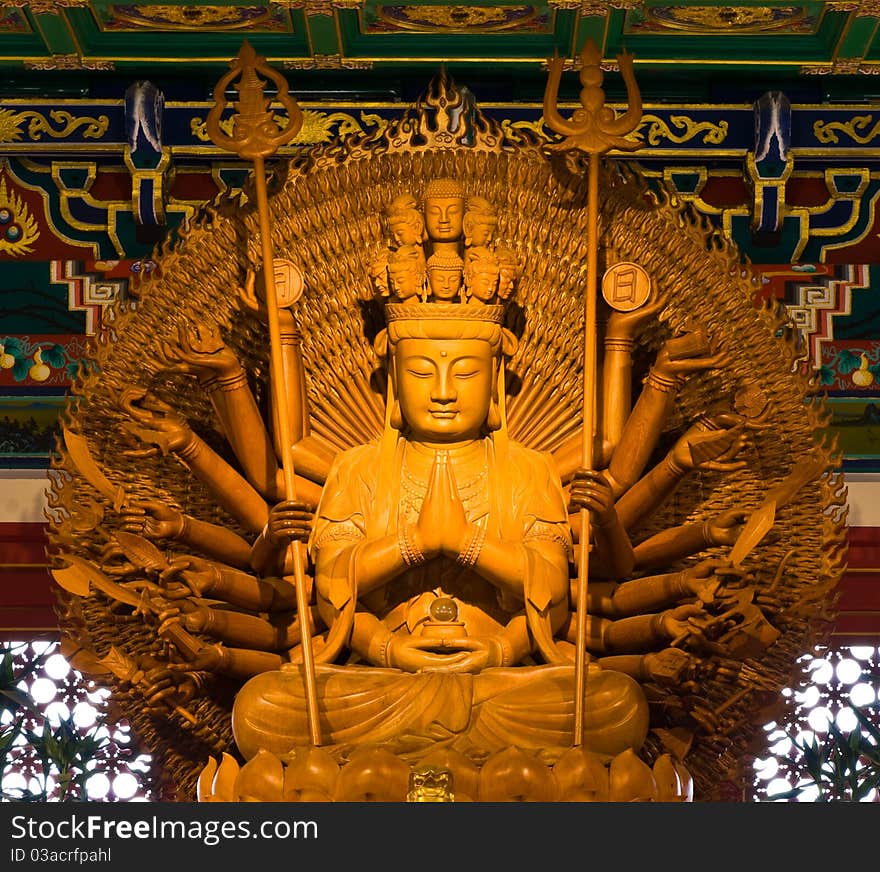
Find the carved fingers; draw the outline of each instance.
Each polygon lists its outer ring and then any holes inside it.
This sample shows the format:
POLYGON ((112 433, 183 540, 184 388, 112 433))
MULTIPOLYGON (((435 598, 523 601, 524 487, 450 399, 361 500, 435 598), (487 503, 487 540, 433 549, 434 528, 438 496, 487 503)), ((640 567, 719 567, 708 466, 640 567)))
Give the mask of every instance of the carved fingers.
POLYGON ((708 521, 706 529, 712 545, 723 545, 732 546, 736 541, 748 516, 745 510, 733 509, 721 513, 708 521))
POLYGON ((501 665, 502 650, 500 644, 489 639, 464 638, 439 640, 431 638, 404 636, 393 636, 389 644, 388 653, 389 665, 411 672, 427 671, 460 673, 469 672, 478 672, 489 666, 501 665))
POLYGON ((196 375, 201 381, 207 381, 217 376, 232 375, 240 369, 239 363, 233 352, 226 346, 216 325, 200 324, 191 329, 180 328, 176 344, 162 342, 160 356, 168 370, 196 375))
POLYGON ((633 339, 642 327, 661 312, 668 302, 668 297, 664 294, 659 294, 653 302, 628 312, 613 310, 609 316, 606 331, 606 340, 628 340, 633 339))
POLYGON ((694 373, 725 366, 730 363, 730 356, 725 353, 711 354, 707 338, 701 330, 693 330, 671 338, 664 343, 655 360, 654 369, 664 377, 671 378, 690 375, 694 373))
MULTIPOLYGON (((153 714, 163 714, 169 706, 184 704, 194 697, 197 689, 196 683, 188 676, 166 666, 152 668, 138 675, 138 683, 146 703, 146 709, 153 714)), ((187 668, 192 669, 191 665, 187 664, 187 668)))
POLYGON ((121 518, 123 530, 134 534, 153 539, 162 538, 177 538, 183 530, 184 516, 180 511, 158 501, 152 500, 143 500, 126 504, 125 510, 121 518))
POLYGON ((600 525, 604 525, 613 520, 616 514, 614 507, 614 494, 611 486, 601 471, 580 468, 575 471, 571 484, 568 511, 572 512, 581 509, 586 509, 591 512, 594 520, 600 525))
POLYGON ((193 438, 193 433, 184 420, 168 405, 142 387, 125 388, 117 398, 117 405, 133 419, 122 423, 122 427, 141 441, 150 444, 154 448, 129 450, 125 452, 126 456, 141 456, 158 450, 165 454, 187 447, 193 438))
POLYGON ((278 546, 285 546, 294 541, 306 542, 310 536, 314 515, 315 507, 307 502, 295 501, 283 501, 277 504, 270 509, 267 525, 267 538, 271 545, 278 546))
MULTIPOLYGON (((259 277, 253 270, 249 269, 246 274, 244 286, 238 289, 238 295, 245 307, 258 316, 265 323, 268 319, 268 311, 265 302, 265 284, 262 277, 262 270, 259 277)), ((296 324, 291 311, 279 301, 278 316, 282 329, 290 329, 296 324)), ((289 278, 280 260, 276 258, 274 279, 277 286, 283 287, 289 278)))
POLYGON ((435 455, 424 500, 415 529, 419 547, 425 557, 430 558, 442 553, 448 556, 458 557, 468 538, 469 525, 458 491, 448 452, 440 451, 435 455))
POLYGON ((189 555, 182 555, 169 562, 168 567, 159 575, 159 581, 166 590, 166 596, 170 599, 178 599, 192 595, 203 596, 211 592, 219 579, 219 572, 215 565, 204 559, 189 555))
POLYGON ((743 468, 747 465, 745 461, 735 461, 734 459, 747 443, 747 436, 741 426, 736 426, 730 429, 708 430, 698 424, 689 429, 675 444, 672 450, 672 459, 675 464, 686 470, 695 469, 728 472, 743 468))

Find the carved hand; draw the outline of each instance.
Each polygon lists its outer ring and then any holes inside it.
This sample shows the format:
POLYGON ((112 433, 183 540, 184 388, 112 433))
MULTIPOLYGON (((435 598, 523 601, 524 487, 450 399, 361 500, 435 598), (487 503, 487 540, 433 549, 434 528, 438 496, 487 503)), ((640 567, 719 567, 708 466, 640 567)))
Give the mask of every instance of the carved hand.
POLYGON ((183 530, 184 517, 181 512, 161 502, 154 500, 142 500, 127 504, 122 519, 122 527, 124 531, 152 539, 167 538, 177 538, 183 530))
POLYGON ((713 355, 708 353, 710 348, 706 347, 697 354, 689 357, 676 357, 675 348, 675 343, 684 337, 679 336, 668 340, 663 346, 658 354, 653 367, 659 374, 668 378, 673 378, 677 376, 684 376, 722 366, 729 362, 729 356, 723 353, 713 355))
POLYGON ((194 697, 197 691, 197 684, 193 678, 186 673, 171 669, 166 666, 158 666, 134 676, 142 682, 140 689, 145 699, 147 711, 156 714, 165 714, 168 708, 177 705, 184 705, 194 697))
POLYGON ((191 555, 183 555, 173 559, 159 577, 160 583, 165 586, 169 598, 181 598, 185 596, 194 595, 200 597, 209 594, 219 579, 219 573, 215 565, 208 561, 191 555), (186 586, 184 594, 170 592, 179 585, 178 579, 183 581, 186 586))
POLYGON ((662 613, 661 623, 662 629, 667 638, 675 645, 691 637, 701 640, 705 638, 701 625, 712 619, 701 606, 694 604, 687 604, 673 608, 662 613))
POLYGON ((460 554, 467 538, 469 527, 464 508, 459 497, 447 451, 440 451, 435 455, 423 504, 414 531, 417 545, 427 559, 441 554, 455 558, 460 554))
POLYGON ((158 449, 164 454, 185 448, 191 444, 194 434, 185 421, 170 406, 151 394, 145 388, 126 388, 118 399, 119 407, 133 418, 135 422, 127 421, 122 423, 123 428, 143 442, 151 443, 152 447, 144 449, 133 449, 124 452, 126 456, 139 457, 154 455, 158 449))
POLYGON ((654 301, 629 312, 612 311, 608 319, 605 335, 605 339, 629 340, 634 338, 643 325, 659 314, 668 302, 666 295, 659 295, 654 301))
POLYGON ((287 546, 294 541, 306 542, 310 535, 314 516, 315 506, 301 501, 283 501, 278 503, 270 509, 267 525, 267 539, 270 544, 277 547, 287 546))
POLYGON ((717 571, 730 564, 720 558, 710 558, 699 563, 683 572, 683 577, 687 585, 689 592, 704 604, 708 604, 713 602, 723 582, 717 571))
MULTIPOLYGON (((268 323, 268 312, 265 302, 265 290, 261 280, 258 292, 257 290, 256 273, 252 270, 248 270, 245 281, 245 287, 239 289, 239 297, 250 310, 257 314, 263 323, 268 323)), ((280 305, 278 310, 279 324, 283 333, 295 329, 296 322, 291 310, 280 305)), ((276 272, 276 279, 279 277, 276 272)))
POLYGON ((730 429, 714 430, 707 430, 699 423, 690 428, 678 439, 670 453, 673 463, 683 470, 695 469, 728 472, 743 468, 747 465, 745 461, 732 460, 747 445, 747 437, 743 428, 738 425, 730 429))
POLYGON ((605 526, 616 518, 613 489, 601 471, 579 468, 574 473, 571 485, 568 511, 573 512, 583 508, 589 510, 595 523, 600 526, 605 526))
POLYGON ((464 638, 445 640, 450 653, 439 653, 435 650, 438 645, 438 640, 418 637, 400 636, 394 635, 391 640, 388 650, 388 659, 389 665, 411 672, 426 671, 465 673, 463 672, 478 672, 490 666, 500 666, 502 662, 502 649, 499 643, 491 639, 464 638))
POLYGON ((235 375, 240 369, 240 364, 235 355, 225 344, 216 325, 196 325, 193 332, 180 328, 176 345, 163 341, 160 355, 168 370, 196 375, 201 382, 207 382, 214 378, 235 375))
POLYGON ((748 512, 737 509, 733 509, 723 512, 706 522, 706 529, 709 536, 711 545, 723 545, 732 546, 736 541, 748 516, 748 512))

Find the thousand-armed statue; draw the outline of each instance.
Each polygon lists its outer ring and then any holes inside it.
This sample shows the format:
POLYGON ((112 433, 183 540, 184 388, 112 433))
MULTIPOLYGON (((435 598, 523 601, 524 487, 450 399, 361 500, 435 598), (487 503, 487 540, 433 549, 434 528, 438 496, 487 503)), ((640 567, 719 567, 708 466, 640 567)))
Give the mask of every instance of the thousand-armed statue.
MULTIPOLYGON (((566 122, 553 107, 559 72, 552 64, 545 118, 565 138, 555 144, 491 123, 442 76, 399 122, 374 135, 310 149, 265 177, 262 152, 243 134, 228 141, 256 164, 247 202, 221 198, 157 256, 161 269, 115 309, 112 332, 93 347, 97 368, 80 376, 56 459, 50 537, 66 650, 76 666, 109 686, 182 800, 688 801, 717 799, 744 778, 801 655, 828 623, 844 561, 845 496, 835 448, 820 437, 827 418, 785 313, 753 304, 755 290, 734 249, 632 166, 598 161, 604 151, 638 146, 640 107, 629 57, 621 59, 631 107, 620 118, 603 103, 598 55, 582 55, 583 109, 566 122)), ((262 59, 242 51, 241 117, 260 119, 262 59)))

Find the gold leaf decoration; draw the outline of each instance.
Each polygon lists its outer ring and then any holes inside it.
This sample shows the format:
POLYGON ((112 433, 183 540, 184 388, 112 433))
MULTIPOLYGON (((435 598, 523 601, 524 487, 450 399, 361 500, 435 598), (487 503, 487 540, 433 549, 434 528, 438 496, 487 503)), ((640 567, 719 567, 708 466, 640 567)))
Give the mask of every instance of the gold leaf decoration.
POLYGON ((841 132, 860 144, 867 144, 880 134, 880 121, 876 122, 867 133, 863 132, 873 123, 874 115, 860 115, 854 117, 848 122, 829 121, 817 120, 813 126, 813 133, 818 141, 825 144, 837 144, 840 140, 836 131, 841 132))
POLYGON ((7 189, 6 181, 4 177, 0 181, 0 255, 20 256, 33 253, 33 244, 39 238, 40 234, 37 223, 19 196, 13 191, 7 189))

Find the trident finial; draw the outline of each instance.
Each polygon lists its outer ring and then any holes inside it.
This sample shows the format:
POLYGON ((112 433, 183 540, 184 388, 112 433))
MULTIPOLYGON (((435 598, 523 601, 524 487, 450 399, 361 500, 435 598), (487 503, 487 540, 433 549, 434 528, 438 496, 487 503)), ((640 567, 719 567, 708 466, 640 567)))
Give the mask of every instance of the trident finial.
POLYGON ((642 115, 641 97, 633 71, 633 56, 625 53, 617 57, 627 89, 628 109, 619 118, 611 107, 605 105, 605 95, 602 87, 603 75, 598 48, 592 39, 587 39, 581 51, 580 81, 583 86, 579 96, 583 108, 577 109, 569 122, 562 118, 556 107, 560 80, 565 61, 557 55, 548 62, 549 74, 543 105, 544 122, 553 130, 565 136, 565 140, 549 147, 561 151, 575 149, 588 153, 601 154, 613 148, 630 151, 640 148, 643 144, 624 138, 638 126, 642 115))
POLYGON ((214 105, 207 116, 206 127, 212 141, 221 148, 236 153, 245 160, 273 155, 278 147, 291 141, 301 129, 303 116, 297 102, 288 92, 288 83, 282 75, 268 65, 263 57, 258 55, 246 39, 236 59, 230 62, 230 71, 219 80, 213 91, 214 105), (220 129, 220 117, 228 101, 225 95, 226 88, 240 72, 241 78, 234 86, 240 97, 234 104, 239 113, 233 117, 233 136, 228 136, 220 129), (289 123, 283 128, 279 128, 269 107, 271 101, 264 96, 265 81, 257 73, 265 75, 275 83, 278 90, 277 99, 287 110, 289 123))

